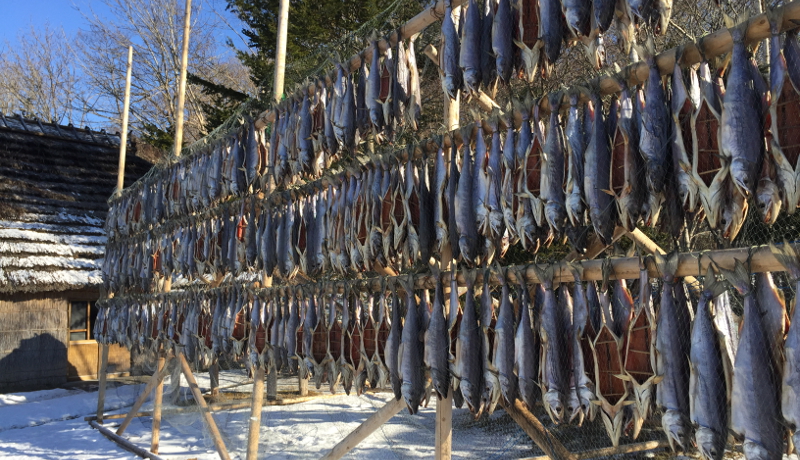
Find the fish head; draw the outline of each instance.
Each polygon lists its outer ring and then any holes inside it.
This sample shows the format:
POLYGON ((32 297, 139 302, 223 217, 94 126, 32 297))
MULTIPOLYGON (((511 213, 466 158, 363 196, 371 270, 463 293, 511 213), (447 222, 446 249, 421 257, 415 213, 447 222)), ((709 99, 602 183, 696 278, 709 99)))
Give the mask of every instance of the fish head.
POLYGON ((569 422, 572 423, 576 419, 578 420, 577 425, 581 426, 583 422, 585 416, 585 412, 579 396, 577 391, 570 391, 568 395, 567 402, 567 410, 569 413, 569 422))
POLYGON ((757 443, 749 440, 745 440, 743 444, 743 450, 745 457, 749 460, 765 460, 770 459, 775 457, 774 453, 770 452, 765 448, 757 443))
POLYGON ((695 437, 697 447, 703 459, 708 460, 718 460, 724 452, 725 448, 725 439, 711 429, 706 427, 700 426, 696 432, 695 437))
POLYGON ((588 40, 585 44, 586 52, 589 60, 593 65, 596 71, 600 69, 606 64, 606 51, 603 36, 598 34, 595 38, 588 40))
POLYGON ((746 217, 748 205, 744 196, 736 190, 733 190, 733 196, 729 198, 722 211, 720 223, 723 237, 730 240, 735 238, 742 226, 746 217))
POLYGON ((780 191, 776 183, 770 180, 760 180, 756 194, 756 198, 759 209, 764 222, 770 225, 774 224, 778 217, 782 203, 780 191))
POLYGON ((565 408, 561 400, 561 394, 556 390, 548 390, 544 396, 545 407, 548 413, 555 424, 561 423, 564 419, 565 413, 565 408))
POLYGON ((732 159, 730 172, 737 189, 745 196, 750 196, 755 191, 757 184, 751 172, 750 162, 739 156, 736 156, 732 159))
POLYGON ((688 431, 688 427, 685 421, 685 417, 677 411, 671 410, 667 410, 662 417, 662 427, 667 436, 670 447, 674 453, 676 450, 676 443, 681 450, 685 450, 688 446, 687 439, 688 431))

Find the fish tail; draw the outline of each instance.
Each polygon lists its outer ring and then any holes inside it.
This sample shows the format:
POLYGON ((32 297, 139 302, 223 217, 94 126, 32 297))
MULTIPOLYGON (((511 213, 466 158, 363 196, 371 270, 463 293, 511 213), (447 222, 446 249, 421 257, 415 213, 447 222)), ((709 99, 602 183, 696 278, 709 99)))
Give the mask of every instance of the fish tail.
POLYGON ((563 98, 563 92, 557 91, 549 95, 548 100, 550 107, 551 112, 558 112, 563 98))
POLYGON ((581 282, 582 280, 584 269, 582 265, 577 263, 568 262, 568 266, 573 275, 574 278, 577 283, 581 282))
POLYGON ((714 271, 711 265, 709 265, 705 278, 703 282, 703 293, 710 298, 714 298, 722 294, 727 288, 724 283, 716 278, 714 271))
POLYGON ((749 293, 751 288, 750 283, 750 275, 744 264, 737 259, 735 259, 735 263, 734 270, 727 270, 720 267, 721 272, 732 286, 739 291, 740 294, 745 295, 749 293))
POLYGON ((792 245, 789 244, 788 241, 784 241, 784 245, 778 246, 770 243, 770 250, 775 257, 795 279, 800 279, 800 258, 792 245))
POLYGON ((542 269, 536 264, 532 264, 530 267, 534 270, 540 283, 543 284, 546 289, 553 289, 553 284, 554 270, 552 265, 546 268, 542 269))
POLYGON ((732 37, 734 43, 739 43, 743 42, 746 36, 748 27, 750 23, 748 19, 739 24, 729 28, 729 31, 732 37))
POLYGON ((783 21, 783 11, 775 8, 767 8, 766 14, 770 27, 770 31, 773 36, 780 34, 780 27, 783 21))
POLYGON ((670 254, 662 255, 657 253, 653 255, 657 267, 666 281, 673 281, 676 273, 679 259, 679 255, 676 251, 670 254))
POLYGON ((477 270, 465 270, 463 273, 467 287, 468 291, 469 290, 473 289, 474 286, 476 281, 477 275, 477 270))

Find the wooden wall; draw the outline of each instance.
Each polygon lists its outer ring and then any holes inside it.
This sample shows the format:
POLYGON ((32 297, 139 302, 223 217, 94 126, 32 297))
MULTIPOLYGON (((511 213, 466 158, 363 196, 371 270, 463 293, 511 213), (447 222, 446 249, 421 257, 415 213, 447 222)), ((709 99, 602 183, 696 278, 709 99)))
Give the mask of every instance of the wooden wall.
POLYGON ((67 350, 68 344, 67 324, 69 303, 63 294, 20 294, 12 296, 0 298, 0 392, 40 388, 44 386, 55 386, 65 382, 68 372, 67 350))

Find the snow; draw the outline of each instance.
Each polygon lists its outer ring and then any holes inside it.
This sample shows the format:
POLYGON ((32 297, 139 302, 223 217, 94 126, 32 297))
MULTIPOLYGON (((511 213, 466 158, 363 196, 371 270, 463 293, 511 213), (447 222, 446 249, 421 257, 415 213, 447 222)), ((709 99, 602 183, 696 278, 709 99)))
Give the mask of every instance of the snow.
POLYGON ((8 243, 10 242, 0 242, 0 253, 25 254, 44 254, 70 256, 83 255, 91 255, 102 256, 105 249, 103 245, 91 246, 72 244, 38 243, 20 242, 8 243))
POLYGON ((56 234, 31 230, 18 229, 14 228, 0 228, 0 239, 12 239, 53 243, 69 245, 105 245, 107 239, 105 236, 97 235, 56 234))
POLYGON ((26 221, 16 221, 0 220, 0 228, 10 228, 24 230, 32 230, 53 233, 86 234, 104 235, 104 228, 93 225, 78 225, 74 226, 61 224, 50 224, 36 221, 32 222, 27 221, 33 215, 27 215, 22 218, 26 221))
POLYGON ((53 285, 76 286, 98 285, 102 284, 102 274, 100 270, 94 270, 90 271, 82 270, 59 270, 49 271, 19 270, 5 271, 0 268, 0 286, 8 284, 13 286, 38 285, 53 285))
POLYGON ((76 259, 68 257, 52 256, 29 256, 31 257, 0 256, 0 267, 14 267, 25 268, 52 267, 72 269, 100 269, 102 264, 102 259, 86 260, 88 259, 76 259))

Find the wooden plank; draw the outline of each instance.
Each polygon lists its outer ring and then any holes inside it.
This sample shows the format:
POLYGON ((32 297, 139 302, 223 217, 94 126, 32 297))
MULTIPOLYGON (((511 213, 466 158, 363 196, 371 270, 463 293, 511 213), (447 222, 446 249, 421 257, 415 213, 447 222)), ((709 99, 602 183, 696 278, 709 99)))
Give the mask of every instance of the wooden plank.
POLYGON ((513 404, 507 404, 501 397, 500 402, 504 409, 512 418, 551 459, 558 460, 577 460, 577 457, 569 452, 559 441, 548 432, 537 418, 532 414, 528 410, 520 400, 515 400, 513 404))
MULTIPOLYGON (((157 454, 159 449, 160 428, 162 412, 163 390, 163 378, 158 384, 155 390, 152 429, 151 452, 157 454)), ((163 351, 159 352, 157 367, 157 372, 159 373, 163 371, 165 367, 166 358, 163 351)))
POLYGON ((665 440, 646 441, 645 442, 621 445, 617 447, 611 447, 581 452, 577 454, 578 460, 586 460, 596 458, 605 458, 614 455, 619 455, 652 450, 669 447, 669 443, 665 440))
POLYGON ((119 435, 123 434, 125 430, 132 420, 134 416, 139 410, 155 387, 164 379, 167 373, 166 367, 159 372, 154 373, 146 385, 144 390, 129 411, 125 419, 115 433, 119 435))
POLYGON ((338 460, 353 449, 362 441, 405 407, 404 400, 391 399, 390 401, 368 418, 368 419, 336 445, 320 459, 324 460, 338 460))
POLYGON ((162 460, 162 458, 155 454, 135 445, 129 441, 111 431, 111 430, 99 424, 95 421, 89 421, 90 426, 96 429, 107 438, 117 444, 124 449, 143 458, 154 460, 162 460))
POLYGON ((219 455, 222 460, 231 460, 218 428, 204 399, 186 358, 182 351, 178 351, 177 355, 180 362, 182 371, 187 380, 190 389, 196 402, 200 408, 208 429, 219 455))
POLYGON ((254 370, 254 383, 253 387, 251 411, 249 422, 248 442, 247 451, 247 460, 257 460, 258 454, 258 449, 262 410, 264 397, 264 383, 265 371, 263 366, 257 366, 254 370))
POLYGON ((99 378, 98 400, 97 407, 97 420, 99 424, 103 424, 104 405, 107 380, 107 374, 108 352, 109 352, 107 343, 100 345, 101 351, 101 360, 99 372, 99 378))

